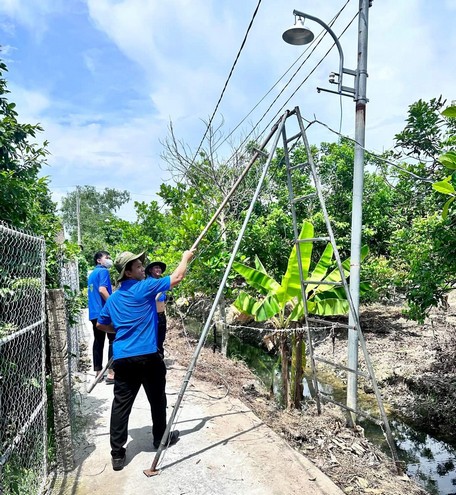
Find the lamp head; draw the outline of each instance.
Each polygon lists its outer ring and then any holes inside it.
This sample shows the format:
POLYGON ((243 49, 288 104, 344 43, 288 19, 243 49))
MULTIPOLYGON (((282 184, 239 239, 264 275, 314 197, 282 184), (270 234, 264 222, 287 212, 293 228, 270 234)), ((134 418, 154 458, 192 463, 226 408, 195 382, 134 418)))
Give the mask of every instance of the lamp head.
POLYGON ((288 43, 294 45, 304 45, 310 43, 314 39, 314 35, 311 31, 304 27, 303 17, 299 16, 295 18, 295 24, 290 28, 285 31, 282 36, 283 40, 288 43))

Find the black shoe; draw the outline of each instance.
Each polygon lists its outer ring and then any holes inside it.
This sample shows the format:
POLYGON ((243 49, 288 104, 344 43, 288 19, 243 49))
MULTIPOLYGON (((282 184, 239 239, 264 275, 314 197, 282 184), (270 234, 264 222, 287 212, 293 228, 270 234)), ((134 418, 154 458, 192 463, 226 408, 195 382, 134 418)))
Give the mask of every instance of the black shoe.
POLYGON ((122 458, 116 458, 112 457, 111 459, 112 465, 114 471, 119 471, 123 469, 125 464, 126 456, 125 454, 122 458))
MULTIPOLYGON (((167 446, 171 446, 177 443, 178 442, 180 433, 179 430, 173 430, 169 435, 168 440, 165 445, 167 446)), ((155 442, 154 440, 154 447, 158 449, 160 445, 161 442, 155 442)))

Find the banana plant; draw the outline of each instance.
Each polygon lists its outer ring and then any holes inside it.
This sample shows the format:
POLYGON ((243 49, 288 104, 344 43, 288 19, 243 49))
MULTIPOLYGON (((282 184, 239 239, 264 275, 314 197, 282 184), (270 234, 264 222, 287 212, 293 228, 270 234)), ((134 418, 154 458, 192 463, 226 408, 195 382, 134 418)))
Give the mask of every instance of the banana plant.
MULTIPOLYGON (((302 297, 296 246, 292 250, 288 262, 287 270, 280 284, 269 275, 258 257, 255 258, 255 268, 236 262, 233 265, 234 270, 244 277, 247 283, 259 292, 260 297, 256 298, 242 290, 233 304, 238 310, 251 316, 258 322, 270 320, 277 329, 288 328, 291 321, 300 321, 304 315, 304 308, 302 297)), ((310 271, 313 243, 300 243, 301 262, 304 280, 310 280, 316 283, 306 286, 307 309, 309 314, 325 316, 348 314, 349 307, 344 288, 325 284, 323 282, 341 282, 341 276, 338 268, 333 268, 333 247, 329 242, 317 263, 310 271)), ((314 237, 314 228, 310 222, 305 220, 298 239, 302 240, 314 237)), ((345 276, 349 277, 350 265, 350 259, 346 259, 342 264, 345 276)), ((368 254, 368 249, 365 245, 361 251, 361 260, 368 254)), ((360 289, 365 290, 365 284, 360 289)))
MULTIPOLYGON (((259 297, 255 297, 242 290, 233 304, 236 309, 251 316, 257 321, 271 321, 275 329, 289 329, 292 323, 302 321, 304 314, 304 302, 302 296, 296 245, 290 255, 286 272, 279 283, 269 275, 258 257, 255 257, 255 269, 236 261, 232 267, 241 275, 251 287, 259 292, 259 297)), ((316 265, 311 270, 311 262, 313 247, 313 242, 301 243, 299 249, 304 280, 309 280, 316 283, 305 286, 307 310, 309 314, 324 316, 348 314, 349 304, 343 287, 337 287, 322 282, 341 282, 341 276, 338 267, 334 268, 334 253, 332 245, 328 243, 316 265)), ((298 379, 305 364, 305 345, 302 337, 302 333, 294 332, 292 338, 292 366, 296 367, 292 372, 294 387, 292 394, 294 406, 298 406, 296 389, 302 381, 298 379)), ((286 339, 282 336, 281 343, 282 377, 282 386, 288 388, 288 357, 286 339)), ((304 221, 299 237, 300 241, 314 237, 314 227, 310 222, 304 221)), ((350 263, 350 258, 341 263, 345 276, 349 277, 350 263)), ((368 254, 368 247, 364 246, 361 251, 361 260, 368 254)), ((288 391, 281 396, 289 398, 288 391)), ((364 284, 359 290, 366 289, 364 284)))

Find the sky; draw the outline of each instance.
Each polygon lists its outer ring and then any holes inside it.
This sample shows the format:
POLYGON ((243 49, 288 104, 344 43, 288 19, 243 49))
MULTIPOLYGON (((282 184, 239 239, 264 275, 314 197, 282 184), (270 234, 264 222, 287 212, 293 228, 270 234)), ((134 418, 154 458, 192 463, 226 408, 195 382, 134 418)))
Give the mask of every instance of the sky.
MULTIPOLYGON (((78 186, 91 185, 101 191, 106 187, 129 191, 133 200, 117 213, 125 219, 135 221, 133 201, 157 201, 160 184, 171 181, 168 166, 162 156, 171 121, 178 139, 187 146, 191 156, 198 149, 258 4, 256 0, 0 0, 0 57, 7 65, 9 99, 16 103, 20 122, 39 123, 45 129, 39 136, 39 142, 47 140, 50 154, 41 174, 48 176, 55 202, 78 186)), ((293 9, 308 13, 328 24, 343 9, 331 28, 338 37, 347 28, 340 41, 345 57, 344 68, 356 69, 359 0, 262 0, 213 122, 225 136, 217 151, 220 160, 231 156, 232 149, 250 133, 257 138, 269 132, 272 124, 285 110, 298 106, 306 120, 317 119, 336 131, 354 138, 355 104, 353 98, 315 91, 317 87, 336 89, 328 81, 329 72, 338 72, 339 56, 335 48, 325 57, 332 42, 327 34, 293 79, 288 81, 312 48, 288 45, 282 39, 282 33, 294 23, 293 9)), ((378 152, 392 148, 395 134, 403 129, 409 105, 421 98, 427 100, 441 95, 449 101, 455 100, 456 40, 456 0, 373 0, 369 10, 366 148, 378 152)), ((319 123, 309 127, 308 138, 311 144, 337 140, 337 135, 319 123)), ((317 35, 323 31, 319 24, 306 21, 306 26, 317 35)), ((344 76, 344 86, 354 86, 350 76, 344 76)))

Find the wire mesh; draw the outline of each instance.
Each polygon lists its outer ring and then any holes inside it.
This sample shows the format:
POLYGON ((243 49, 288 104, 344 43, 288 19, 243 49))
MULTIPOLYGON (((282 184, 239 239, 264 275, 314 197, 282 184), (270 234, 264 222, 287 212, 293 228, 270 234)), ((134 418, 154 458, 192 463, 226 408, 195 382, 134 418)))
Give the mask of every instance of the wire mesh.
POLYGON ((46 479, 47 469, 46 457, 47 453, 47 410, 45 368, 45 245, 44 240, 0 224, 0 493, 7 495, 26 493, 31 495, 41 493, 46 479))
MULTIPOLYGON (((67 338, 68 360, 68 375, 71 388, 71 379, 78 370, 78 366, 80 361, 80 339, 82 335, 82 326, 83 324, 81 312, 74 314, 70 314, 71 312, 67 310, 67 338)), ((79 283, 79 267, 77 261, 62 261, 60 268, 60 284, 61 288, 65 289, 65 296, 67 301, 80 292, 79 283)))

